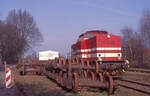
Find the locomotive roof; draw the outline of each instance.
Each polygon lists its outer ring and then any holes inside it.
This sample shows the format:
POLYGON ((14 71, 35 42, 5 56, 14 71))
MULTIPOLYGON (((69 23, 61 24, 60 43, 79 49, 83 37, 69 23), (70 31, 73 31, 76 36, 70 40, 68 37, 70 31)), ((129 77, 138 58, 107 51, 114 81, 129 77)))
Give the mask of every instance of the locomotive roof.
POLYGON ((97 33, 95 34, 103 33, 107 33, 105 34, 109 33, 107 31, 99 30, 90 30, 92 31, 88 31, 80 35, 79 37, 86 35, 84 34, 89 34, 90 33, 94 34, 97 33))

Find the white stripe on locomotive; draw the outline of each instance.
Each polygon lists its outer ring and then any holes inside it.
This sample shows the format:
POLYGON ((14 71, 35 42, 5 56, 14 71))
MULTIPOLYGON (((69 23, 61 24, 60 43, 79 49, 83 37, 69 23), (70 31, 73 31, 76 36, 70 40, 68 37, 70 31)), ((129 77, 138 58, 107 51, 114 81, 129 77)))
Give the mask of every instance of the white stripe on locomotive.
POLYGON ((104 50, 121 50, 121 48, 119 47, 96 47, 98 48, 85 49, 77 50, 74 52, 71 53, 74 54, 81 52, 91 52, 97 50, 95 51, 104 50))

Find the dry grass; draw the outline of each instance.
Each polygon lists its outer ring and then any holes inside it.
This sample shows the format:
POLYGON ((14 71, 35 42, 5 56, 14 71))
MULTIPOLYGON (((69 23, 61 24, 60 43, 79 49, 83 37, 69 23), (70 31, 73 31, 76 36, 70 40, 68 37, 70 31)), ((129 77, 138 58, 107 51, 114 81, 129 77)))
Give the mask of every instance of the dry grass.
POLYGON ((115 93, 115 95, 113 96, 150 96, 150 94, 147 94, 143 93, 133 90, 127 88, 121 87, 119 87, 115 93))
POLYGON ((63 91, 62 91, 60 87, 58 87, 55 83, 49 82, 49 80, 43 76, 32 76, 26 75, 28 76, 17 76, 16 83, 16 85, 20 87, 21 88, 23 88, 24 94, 25 92, 27 96, 65 96, 63 91))
POLYGON ((139 81, 150 83, 150 73, 146 73, 136 72, 126 72, 123 77, 129 79, 139 81))

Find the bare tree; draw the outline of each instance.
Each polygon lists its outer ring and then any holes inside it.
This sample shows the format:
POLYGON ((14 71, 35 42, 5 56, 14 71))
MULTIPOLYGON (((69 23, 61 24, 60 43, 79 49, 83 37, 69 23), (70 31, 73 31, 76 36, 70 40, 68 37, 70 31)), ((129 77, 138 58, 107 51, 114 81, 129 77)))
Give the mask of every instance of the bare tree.
POLYGON ((131 29, 133 28, 125 27, 125 28, 121 30, 122 34, 122 40, 123 50, 125 54, 123 55, 126 56, 128 60, 130 60, 132 65, 135 65, 132 67, 148 68, 150 68, 150 63, 149 65, 150 59, 150 31, 150 9, 145 9, 140 20, 139 25, 140 25, 139 28, 140 29, 139 32, 135 32, 131 29))
POLYGON ((32 50, 33 51, 24 58, 35 60, 38 60, 38 55, 36 51, 32 50))
POLYGON ((130 59, 132 58, 131 55, 132 57, 131 53, 132 55, 133 51, 131 48, 131 44, 129 43, 133 37, 133 33, 134 33, 132 28, 128 27, 124 27, 126 28, 121 29, 122 41, 123 57, 124 55, 125 59, 127 59, 131 61, 130 59))
POLYGON ((15 9, 11 11, 10 11, 6 20, 7 24, 10 25, 15 26, 16 28, 15 35, 16 39, 15 37, 16 42, 14 42, 16 46, 15 45, 16 52, 17 50, 17 55, 18 59, 22 57, 20 56, 23 56, 24 52, 25 52, 31 48, 32 47, 38 44, 40 44, 40 43, 42 40, 42 36, 34 20, 33 16, 30 15, 29 12, 25 11, 27 10, 23 11, 21 9, 17 11, 15 9))
POLYGON ((140 32, 144 42, 147 46, 148 47, 150 47, 150 10, 149 9, 145 9, 143 15, 140 20, 140 32))
POLYGON ((16 33, 16 27, 15 26, 11 26, 4 23, 3 22, 0 26, 0 55, 2 60, 5 61, 9 61, 7 62, 11 61, 12 63, 16 61, 17 61, 16 56, 16 48, 15 50, 16 45, 13 43, 16 42, 15 31, 16 33))
POLYGON ((129 27, 125 27, 125 28, 121 30, 122 36, 122 42, 123 54, 124 52, 123 56, 127 58, 124 59, 128 59, 131 63, 132 67, 146 67, 144 66, 143 65, 143 50, 144 50, 142 41, 140 36, 136 31, 135 33, 133 29, 129 27))
POLYGON ((24 54, 28 50, 36 45, 40 44, 42 40, 42 36, 33 18, 27 11, 22 11, 21 9, 17 11, 15 10, 10 11, 7 17, 6 21, 0 21, 0 55, 3 61, 7 61, 9 63, 16 63, 24 54))
POLYGON ((145 9, 140 20, 140 29, 139 27, 140 31, 140 34, 142 38, 142 42, 145 44, 144 49, 145 50, 144 53, 144 64, 149 66, 150 69, 150 63, 149 65, 150 59, 149 60, 150 52, 150 9, 145 9))

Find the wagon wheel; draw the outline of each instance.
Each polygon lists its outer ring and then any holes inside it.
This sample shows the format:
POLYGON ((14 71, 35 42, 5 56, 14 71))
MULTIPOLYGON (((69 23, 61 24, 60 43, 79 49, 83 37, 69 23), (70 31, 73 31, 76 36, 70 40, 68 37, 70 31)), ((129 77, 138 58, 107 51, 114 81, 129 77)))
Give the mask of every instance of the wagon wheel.
POLYGON ((62 71, 60 71, 59 74, 58 79, 58 83, 62 85, 62 71))
POLYGON ((62 87, 64 83, 63 77, 63 73, 61 73, 60 78, 60 83, 62 87))
POLYGON ((63 84, 61 85, 66 86, 66 84, 67 74, 65 73, 64 72, 62 80, 63 84))
POLYGON ((21 70, 20 75, 25 75, 26 73, 22 71, 21 70))
POLYGON ((88 80, 95 80, 95 76, 94 72, 88 72, 87 77, 88 80))
POLYGON ((78 78, 78 74, 76 73, 73 74, 72 87, 74 88, 72 88, 74 92, 77 92, 78 90, 78 85, 79 83, 78 78))
POLYGON ((87 72, 88 71, 84 70, 84 78, 87 78, 87 72))
POLYGON ((87 77, 88 80, 92 80, 92 77, 90 73, 92 72, 88 72, 87 77))
POLYGON ((67 74, 67 78, 66 81, 67 79, 66 85, 68 89, 72 89, 72 74, 67 74))
POLYGON ((107 86, 108 90, 108 93, 109 95, 113 93, 113 86, 114 88, 113 80, 112 76, 108 75, 106 75, 106 79, 108 83, 108 88, 107 86))
POLYGON ((53 79, 57 80, 55 78, 56 74, 55 76, 55 70, 53 70, 52 73, 51 77, 52 75, 52 79, 53 79))
POLYGON ((101 83, 104 82, 104 78, 102 74, 103 73, 98 73, 97 77, 98 76, 97 78, 101 83))
POLYGON ((88 71, 84 70, 82 71, 81 72, 81 78, 86 79, 87 77, 87 72, 88 71))
POLYGON ((55 75, 56 75, 56 82, 59 83, 59 76, 60 72, 57 71, 55 75))
POLYGON ((94 80, 95 80, 95 76, 94 72, 91 72, 91 79, 94 80))

